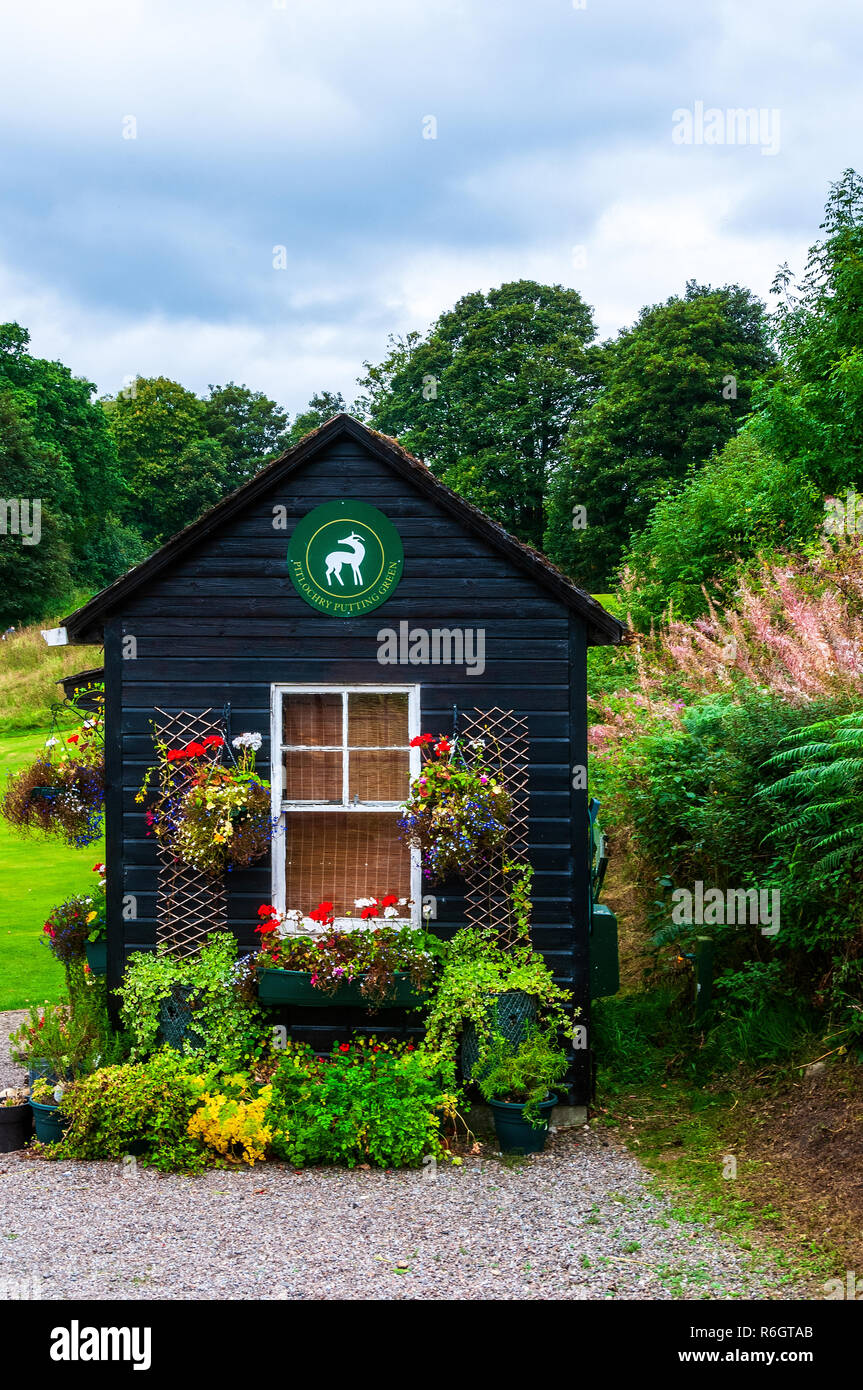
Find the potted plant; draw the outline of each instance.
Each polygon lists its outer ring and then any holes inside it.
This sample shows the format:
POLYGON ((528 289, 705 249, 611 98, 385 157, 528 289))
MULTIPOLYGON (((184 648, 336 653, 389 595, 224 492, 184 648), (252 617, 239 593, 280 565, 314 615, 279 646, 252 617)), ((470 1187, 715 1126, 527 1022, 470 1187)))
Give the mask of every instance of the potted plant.
POLYGON ((49 736, 44 750, 33 763, 9 775, 5 792, 0 801, 0 814, 24 835, 36 832, 59 836, 70 846, 80 848, 101 837, 104 805, 104 742, 102 710, 91 714, 69 737, 49 736))
POLYGON ((32 1111, 36 1137, 41 1143, 52 1144, 58 1142, 62 1139, 68 1123, 67 1119, 58 1113, 64 1094, 64 1082, 54 1082, 42 1077, 33 1083, 30 1093, 30 1104, 32 1111))
POLYGON ((43 937, 52 953, 64 966, 70 991, 72 987, 71 968, 86 961, 91 975, 104 975, 106 971, 106 955, 105 865, 97 862, 92 872, 99 874, 98 885, 91 895, 75 895, 53 908, 43 927, 43 937))
POLYGON ((256 862, 267 854, 276 824, 271 812, 269 784, 255 772, 255 759, 263 738, 257 733, 243 733, 232 741, 238 757, 233 766, 224 766, 220 760, 226 743, 221 736, 211 735, 177 749, 156 741, 160 762, 149 769, 136 799, 140 804, 146 800, 153 775, 157 774, 159 789, 153 804, 145 811, 149 831, 181 861, 214 878, 256 862))
POLYGON ((507 823, 512 811, 512 800, 501 779, 486 761, 483 741, 477 740, 470 743, 466 757, 454 741, 424 733, 411 740, 411 746, 422 749, 424 767, 410 785, 410 793, 399 822, 400 834, 411 846, 420 850, 424 876, 438 883, 453 874, 461 874, 505 844, 507 823))
POLYGON ((90 973, 95 976, 104 976, 107 972, 107 926, 106 903, 106 867, 104 863, 97 863, 92 871, 99 874, 99 885, 92 898, 90 910, 86 916, 87 936, 85 943, 85 951, 87 963, 90 973))
POLYGON ((394 1007, 415 1008, 424 1002, 442 948, 438 938, 404 920, 401 912, 410 906, 408 901, 393 894, 355 901, 360 915, 357 924, 335 926, 332 902, 323 902, 305 917, 298 909, 282 914, 270 904, 260 907, 261 924, 256 928, 263 942, 255 961, 259 999, 266 1003, 290 1003, 313 1008, 336 1003, 366 1008, 394 1007))
POLYGON ((567 1059, 564 1050, 556 1045, 554 1034, 533 1025, 528 1028, 523 1040, 516 1045, 500 1034, 493 1035, 478 1083, 480 1091, 491 1107, 501 1152, 526 1154, 542 1151, 547 1136, 550 1112, 558 1102, 554 1090, 562 1082, 567 1070, 567 1059))
POLYGON ((511 948, 501 947, 494 925, 483 931, 462 927, 445 947, 444 968, 426 1023, 426 1045, 454 1075, 460 1050, 463 1079, 477 1079, 486 1064, 486 1054, 495 1033, 506 1037, 513 1044, 520 1042, 540 1014, 550 1026, 563 1026, 571 997, 567 990, 557 985, 542 955, 534 950, 527 935, 511 948))
POLYGON ((0 1090, 0 1153, 7 1153, 23 1148, 32 1134, 32 1112, 27 1088, 19 1087, 0 1090))
POLYGON ((104 998, 96 997, 85 985, 86 995, 75 1008, 65 1003, 31 1008, 27 1017, 15 1032, 10 1034, 11 1056, 16 1063, 28 1069, 31 1087, 37 1079, 46 1078, 53 1082, 69 1080, 91 1071, 113 1046, 113 1035, 109 1035, 104 1008, 104 998))

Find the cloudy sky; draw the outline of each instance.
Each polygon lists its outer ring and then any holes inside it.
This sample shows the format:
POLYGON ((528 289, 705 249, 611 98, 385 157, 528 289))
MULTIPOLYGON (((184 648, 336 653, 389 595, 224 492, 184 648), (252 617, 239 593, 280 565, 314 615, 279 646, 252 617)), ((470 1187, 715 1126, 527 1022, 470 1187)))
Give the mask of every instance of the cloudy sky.
POLYGON ((172 376, 196 390, 231 379, 265 390, 294 412, 320 387, 353 395, 362 361, 382 358, 388 334, 424 327, 465 292, 524 277, 575 286, 592 306, 603 337, 631 321, 641 306, 682 290, 685 280, 746 283, 765 297, 780 262, 799 267, 817 229, 829 183, 848 165, 863 166, 863 20, 850 0, 571 0, 5 0, 0 9, 0 318, 29 326, 37 354, 61 359, 104 392, 115 392, 131 374, 172 376), (756 108, 766 124, 751 144, 728 143, 736 128, 709 118, 712 142, 677 143, 686 110, 756 108))

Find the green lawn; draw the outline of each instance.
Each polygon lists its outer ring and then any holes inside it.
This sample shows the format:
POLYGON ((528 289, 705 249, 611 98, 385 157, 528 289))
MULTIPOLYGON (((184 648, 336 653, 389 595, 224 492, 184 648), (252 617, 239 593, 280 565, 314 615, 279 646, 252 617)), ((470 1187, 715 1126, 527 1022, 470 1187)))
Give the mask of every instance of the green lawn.
MULTIPOLYGON (((63 969, 41 942, 43 923, 51 908, 73 893, 89 891, 95 879, 91 871, 94 864, 104 858, 104 842, 97 842, 82 851, 69 848, 57 838, 21 838, 0 818, 0 1010, 26 1007, 30 1004, 59 1000, 64 984, 63 969)), ((5 773, 26 763, 44 744, 48 732, 31 732, 0 736, 0 785, 5 785, 5 773)))

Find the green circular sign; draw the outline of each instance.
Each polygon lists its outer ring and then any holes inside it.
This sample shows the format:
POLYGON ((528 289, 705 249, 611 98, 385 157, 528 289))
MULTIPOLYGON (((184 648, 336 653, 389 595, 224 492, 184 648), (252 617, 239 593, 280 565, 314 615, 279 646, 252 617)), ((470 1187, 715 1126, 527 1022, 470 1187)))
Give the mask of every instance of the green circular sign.
POLYGON ((335 617, 357 616, 376 608, 393 593, 401 576, 404 558, 401 538, 392 523, 377 509, 363 502, 344 500, 325 503, 315 508, 299 521, 291 537, 288 552, 288 568, 294 586, 302 598, 315 609, 335 617))

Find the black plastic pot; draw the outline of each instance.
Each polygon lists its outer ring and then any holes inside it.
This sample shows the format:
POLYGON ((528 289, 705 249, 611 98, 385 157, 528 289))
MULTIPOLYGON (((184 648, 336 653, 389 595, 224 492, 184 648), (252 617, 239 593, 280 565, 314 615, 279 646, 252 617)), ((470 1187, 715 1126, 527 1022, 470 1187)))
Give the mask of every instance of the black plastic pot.
POLYGON ((23 1148, 32 1136, 32 1111, 28 1101, 14 1106, 0 1105, 0 1153, 12 1152, 23 1148))

